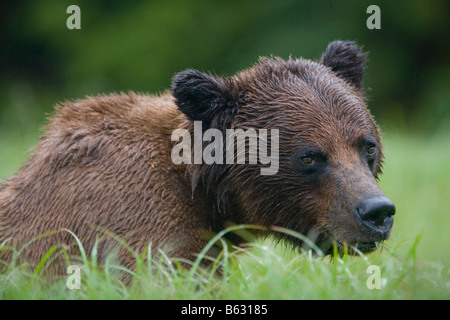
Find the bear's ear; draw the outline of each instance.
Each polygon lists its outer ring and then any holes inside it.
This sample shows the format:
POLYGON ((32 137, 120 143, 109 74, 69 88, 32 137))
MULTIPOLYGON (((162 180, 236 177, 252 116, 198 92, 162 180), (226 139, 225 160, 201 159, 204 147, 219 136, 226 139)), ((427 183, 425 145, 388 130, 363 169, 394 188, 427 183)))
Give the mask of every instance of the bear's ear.
POLYGON ((175 99, 175 103, 179 108, 190 120, 194 121, 198 120, 203 121, 207 128, 214 116, 222 110, 228 108, 233 101, 231 93, 230 82, 225 79, 209 75, 193 69, 189 69, 175 75, 172 81, 172 93, 175 99))
POLYGON ((347 81, 356 87, 361 89, 365 70, 367 55, 363 52, 361 48, 351 41, 335 41, 330 43, 321 58, 320 63, 329 67, 341 78, 347 81))

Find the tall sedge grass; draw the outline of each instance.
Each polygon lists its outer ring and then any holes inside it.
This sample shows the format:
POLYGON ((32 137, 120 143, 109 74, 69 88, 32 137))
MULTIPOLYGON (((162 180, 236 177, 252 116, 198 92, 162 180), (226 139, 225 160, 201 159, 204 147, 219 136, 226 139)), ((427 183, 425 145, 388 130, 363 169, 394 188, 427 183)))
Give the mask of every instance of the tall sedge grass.
MULTIPOLYGON (((26 264, 19 264, 17 259, 3 266, 4 271, 0 275, 0 299, 7 299, 446 299, 450 298, 450 271, 442 265, 434 263, 418 263, 416 254, 421 235, 419 234, 405 255, 399 256, 396 252, 398 248, 386 248, 366 256, 350 256, 345 251, 343 255, 323 256, 317 249, 304 251, 299 255, 288 246, 269 239, 251 244, 246 248, 230 248, 223 239, 224 233, 256 227, 237 225, 228 228, 214 237, 194 261, 172 259, 162 252, 155 256, 150 244, 142 253, 135 252, 118 238, 118 245, 130 251, 136 260, 136 268, 132 271, 120 265, 116 256, 112 253, 100 264, 97 250, 98 240, 88 255, 77 236, 68 230, 61 232, 70 232, 78 245, 80 256, 76 263, 80 269, 80 289, 70 289, 70 274, 57 280, 50 280, 45 275, 45 268, 53 262, 54 256, 65 251, 55 246, 48 250, 37 265, 32 267, 26 264), (381 289, 370 289, 368 282, 371 275, 368 271, 370 265, 377 265, 380 270, 381 289), (206 257, 207 250, 219 242, 222 246, 222 253, 216 258, 206 257), (209 267, 205 268, 201 263, 201 259, 210 259, 209 267), (189 268, 182 267, 182 263, 191 264, 189 268)), ((279 229, 278 232, 286 232, 303 240, 303 236, 292 231, 279 229)))

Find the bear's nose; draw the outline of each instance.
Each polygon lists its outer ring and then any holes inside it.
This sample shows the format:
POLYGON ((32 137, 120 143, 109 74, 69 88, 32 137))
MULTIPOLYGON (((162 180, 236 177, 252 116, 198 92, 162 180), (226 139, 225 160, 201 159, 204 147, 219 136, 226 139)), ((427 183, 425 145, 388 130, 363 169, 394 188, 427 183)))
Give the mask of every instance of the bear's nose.
POLYGON ((393 215, 395 214, 396 210, 395 206, 391 200, 384 196, 382 197, 375 197, 364 200, 360 202, 357 206, 355 210, 355 214, 359 220, 363 223, 363 225, 375 232, 384 238, 387 237, 388 233, 392 226, 393 222, 393 215))

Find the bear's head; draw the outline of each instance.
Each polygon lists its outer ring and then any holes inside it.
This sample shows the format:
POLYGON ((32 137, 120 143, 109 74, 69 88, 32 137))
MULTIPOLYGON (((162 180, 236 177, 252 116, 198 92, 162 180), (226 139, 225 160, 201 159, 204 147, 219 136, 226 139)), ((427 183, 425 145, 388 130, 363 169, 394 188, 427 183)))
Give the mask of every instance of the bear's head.
MULTIPOLYGON (((251 163, 251 148, 245 149, 246 164, 225 162, 229 148, 223 143, 223 160, 213 164, 197 163, 190 166, 193 189, 198 188, 204 190, 215 209, 216 221, 227 221, 265 226, 281 226, 313 237, 328 253, 333 242, 341 249, 346 243, 351 248, 366 252, 372 251, 378 243, 389 237, 393 223, 394 205, 379 188, 377 180, 382 168, 383 156, 380 132, 366 105, 362 85, 365 69, 366 55, 354 42, 336 41, 330 44, 318 62, 302 59, 263 58, 254 67, 227 78, 219 77, 193 70, 187 70, 174 76, 172 87, 172 92, 178 107, 186 115, 192 131, 194 121, 201 121, 203 132, 211 128, 217 129, 226 137, 228 129, 254 130, 261 134, 265 128, 269 132, 258 140, 258 146, 267 148, 269 154, 272 145, 277 144, 277 165, 274 174, 261 174, 261 167, 267 167, 267 162, 258 161, 251 163)), ((296 245, 302 242, 290 238, 296 245)), ((236 160, 237 150, 232 159, 236 160)), ((203 150, 206 144, 203 140, 203 150)))

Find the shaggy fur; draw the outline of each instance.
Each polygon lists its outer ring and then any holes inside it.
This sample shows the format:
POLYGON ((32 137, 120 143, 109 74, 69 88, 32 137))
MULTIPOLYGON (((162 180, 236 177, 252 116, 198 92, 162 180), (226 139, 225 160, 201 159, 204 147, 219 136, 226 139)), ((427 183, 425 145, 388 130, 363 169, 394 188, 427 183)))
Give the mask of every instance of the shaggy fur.
MULTIPOLYGON (((89 252, 100 233, 99 253, 114 247, 114 240, 104 235, 106 231, 126 240, 131 247, 140 253, 150 242, 154 251, 162 247, 170 256, 194 259, 208 241, 205 232, 219 232, 227 222, 286 227, 307 235, 314 229, 319 244, 365 243, 385 240, 362 226, 354 216, 354 208, 362 199, 384 195, 377 185, 376 178, 380 172, 383 158, 380 132, 366 106, 362 86, 366 55, 354 43, 338 41, 329 45, 319 62, 300 59, 263 58, 253 67, 227 79, 189 70, 179 73, 173 79, 172 92, 160 96, 138 95, 134 93, 92 97, 58 106, 36 150, 17 174, 3 184, 0 190, 0 242, 19 248, 32 239, 56 230, 67 229, 76 234, 89 252), (202 120, 204 129, 216 128, 224 132, 228 128, 278 129, 280 133, 280 164, 278 173, 271 176, 260 176, 261 165, 218 164, 208 165, 175 165, 170 158, 172 146, 171 133, 178 128, 193 130, 193 120, 202 120), (300 160, 305 156, 314 158, 314 167, 305 166, 300 160), (367 158, 368 146, 377 147, 375 156, 367 158)), ((55 243, 68 248, 71 254, 77 254, 72 235, 64 231, 41 237, 27 246, 21 256, 36 264, 55 243)), ((125 249, 119 254, 125 266, 132 267, 134 262, 125 249)), ((10 251, 0 251, 1 259, 10 260, 10 251)), ((239 237, 230 237, 231 242, 240 243, 239 237)), ((301 243, 289 238, 296 246, 301 243)))

